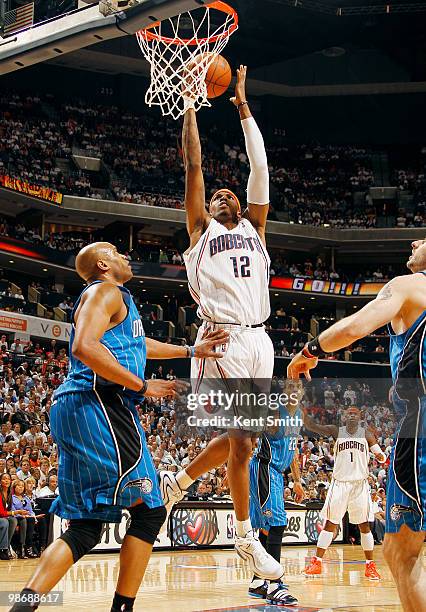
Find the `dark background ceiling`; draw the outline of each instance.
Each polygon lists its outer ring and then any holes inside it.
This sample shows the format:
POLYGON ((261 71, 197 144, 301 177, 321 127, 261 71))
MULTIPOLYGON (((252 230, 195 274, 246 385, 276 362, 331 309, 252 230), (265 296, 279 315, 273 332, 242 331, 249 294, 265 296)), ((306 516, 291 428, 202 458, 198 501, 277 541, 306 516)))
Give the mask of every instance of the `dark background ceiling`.
MULTIPOLYGON (((230 0, 230 4, 237 9, 239 16, 239 30, 231 38, 224 54, 235 68, 239 63, 249 63, 254 78, 293 85, 313 85, 339 83, 404 82, 426 81, 426 2, 416 3, 417 11, 407 12, 414 4, 406 2, 390 3, 390 14, 384 13, 386 4, 378 4, 377 0, 323 0, 317 3, 309 1, 310 9, 297 6, 287 0, 230 0), (344 15, 347 10, 365 12, 361 14, 344 15), (344 16, 336 15, 340 6, 344 16), (374 14, 374 10, 381 10, 383 14, 374 14)), ((136 58, 140 52, 134 36, 95 45, 90 49, 136 58)))

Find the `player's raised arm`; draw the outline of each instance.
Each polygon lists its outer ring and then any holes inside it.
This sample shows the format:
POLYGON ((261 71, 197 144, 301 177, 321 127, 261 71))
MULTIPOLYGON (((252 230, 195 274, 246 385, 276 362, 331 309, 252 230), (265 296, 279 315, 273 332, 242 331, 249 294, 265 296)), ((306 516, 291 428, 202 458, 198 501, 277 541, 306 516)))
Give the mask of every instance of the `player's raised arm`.
POLYGON ((266 152, 263 137, 255 120, 250 111, 246 96, 245 86, 247 70, 247 66, 241 65, 237 72, 237 79, 235 91, 235 96, 230 100, 238 109, 245 138, 246 150, 250 165, 250 173, 247 188, 247 197, 248 209, 244 214, 250 221, 257 231, 263 243, 265 244, 265 231, 269 205, 269 175, 266 152))
POLYGON ((202 160, 201 147, 195 111, 192 107, 185 112, 182 134, 182 143, 183 157, 185 172, 185 206, 187 222, 187 230, 190 237, 191 247, 194 246, 206 228, 209 222, 209 217, 205 205, 205 189, 202 168, 202 160))

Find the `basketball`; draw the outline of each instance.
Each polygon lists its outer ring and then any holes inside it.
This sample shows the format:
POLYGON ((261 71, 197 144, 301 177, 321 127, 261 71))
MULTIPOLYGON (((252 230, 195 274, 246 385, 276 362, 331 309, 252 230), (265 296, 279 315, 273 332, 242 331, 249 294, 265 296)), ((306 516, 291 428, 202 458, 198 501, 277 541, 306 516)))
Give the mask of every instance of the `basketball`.
POLYGON ((232 73, 231 68, 227 60, 222 55, 217 55, 209 67, 207 72, 205 81, 207 86, 207 97, 210 99, 215 98, 225 93, 231 83, 232 73))

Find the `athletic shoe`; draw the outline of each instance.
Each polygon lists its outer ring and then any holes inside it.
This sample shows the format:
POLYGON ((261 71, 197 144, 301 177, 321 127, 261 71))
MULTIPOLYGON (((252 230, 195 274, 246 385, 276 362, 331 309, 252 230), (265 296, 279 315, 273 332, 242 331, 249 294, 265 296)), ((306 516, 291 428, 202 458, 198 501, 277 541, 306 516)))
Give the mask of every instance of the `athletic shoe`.
POLYGON ((286 587, 283 583, 279 582, 275 584, 275 589, 267 591, 266 600, 267 604, 279 606, 294 606, 298 605, 298 599, 291 595, 286 587))
POLYGON ((159 475, 160 477, 160 489, 167 513, 166 518, 160 530, 161 534, 167 527, 168 518, 173 507, 177 503, 182 500, 185 494, 185 491, 181 489, 176 480, 175 474, 173 472, 161 471, 159 475))
POLYGON ((268 588, 268 582, 264 580, 264 583, 258 587, 254 588, 250 586, 248 590, 248 595, 252 597, 257 598, 266 599, 267 592, 268 588))
POLYGON ((370 561, 366 563, 365 572, 365 577, 372 581, 376 581, 381 580, 381 577, 377 570, 376 565, 374 561, 370 561))
POLYGON ((281 564, 276 561, 271 555, 267 553, 254 531, 250 530, 244 537, 237 536, 235 540, 235 548, 237 553, 243 560, 248 561, 252 573, 266 580, 278 580, 284 573, 281 564))
POLYGON ((312 558, 309 565, 304 569, 303 573, 307 576, 317 576, 321 575, 322 571, 322 562, 318 559, 316 557, 312 557, 312 558))
POLYGON ((25 553, 28 559, 29 558, 37 558, 38 556, 31 546, 25 546, 25 553))

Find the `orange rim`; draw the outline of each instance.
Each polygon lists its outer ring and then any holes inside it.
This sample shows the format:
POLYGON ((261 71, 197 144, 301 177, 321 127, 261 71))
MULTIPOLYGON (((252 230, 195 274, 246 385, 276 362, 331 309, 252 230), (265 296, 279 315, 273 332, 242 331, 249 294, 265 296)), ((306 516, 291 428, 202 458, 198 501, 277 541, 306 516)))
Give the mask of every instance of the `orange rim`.
POLYGON ((233 22, 225 31, 220 34, 209 37, 201 38, 193 37, 189 39, 173 38, 162 36, 153 31, 151 31, 162 23, 158 21, 137 32, 137 36, 141 37, 148 41, 162 41, 168 44, 183 45, 183 44, 193 46, 201 44, 218 42, 217 41, 230 36, 238 27, 238 14, 233 8, 224 2, 220 0, 207 4, 205 8, 211 8, 222 12, 233 17, 233 22))

